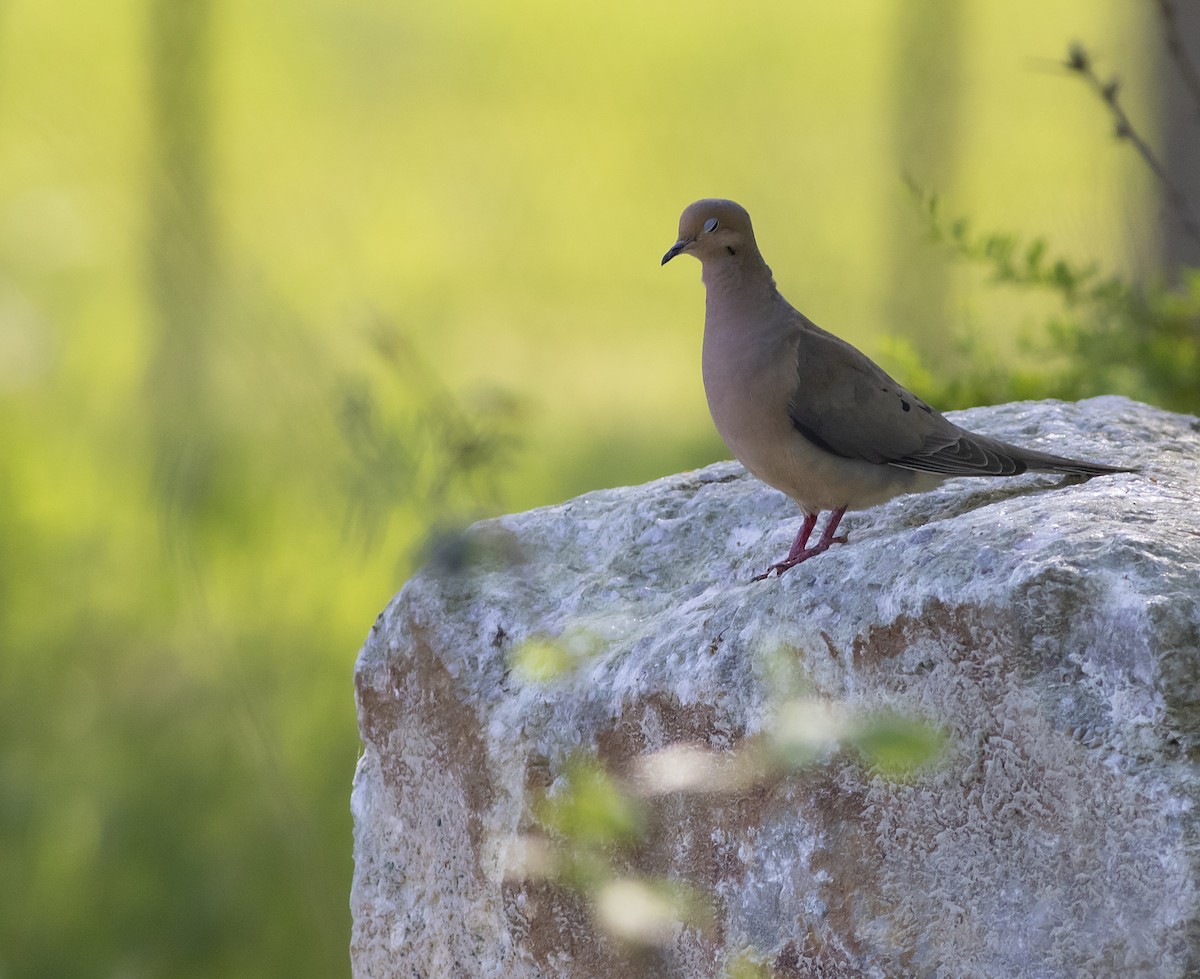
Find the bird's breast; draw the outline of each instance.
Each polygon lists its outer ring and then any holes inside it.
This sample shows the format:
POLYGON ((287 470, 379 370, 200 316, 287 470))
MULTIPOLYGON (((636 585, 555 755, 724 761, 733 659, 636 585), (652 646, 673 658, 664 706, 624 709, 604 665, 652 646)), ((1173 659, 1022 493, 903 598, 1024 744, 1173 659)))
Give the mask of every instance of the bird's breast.
POLYGON ((756 338, 706 325, 702 358, 703 381, 710 412, 718 431, 734 453, 745 463, 738 447, 755 441, 757 436, 769 432, 777 432, 791 427, 787 409, 791 390, 795 383, 795 346, 781 332, 775 337, 765 328, 756 338))

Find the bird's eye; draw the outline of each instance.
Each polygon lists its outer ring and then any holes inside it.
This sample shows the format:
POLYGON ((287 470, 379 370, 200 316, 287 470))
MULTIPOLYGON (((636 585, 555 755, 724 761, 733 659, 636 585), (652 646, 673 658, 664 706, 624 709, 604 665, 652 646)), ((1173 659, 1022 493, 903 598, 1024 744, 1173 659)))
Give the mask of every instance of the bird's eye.
POLYGON ((706 220, 703 226, 704 232, 709 233, 713 232, 718 226, 718 222, 716 218, 711 218, 706 220))

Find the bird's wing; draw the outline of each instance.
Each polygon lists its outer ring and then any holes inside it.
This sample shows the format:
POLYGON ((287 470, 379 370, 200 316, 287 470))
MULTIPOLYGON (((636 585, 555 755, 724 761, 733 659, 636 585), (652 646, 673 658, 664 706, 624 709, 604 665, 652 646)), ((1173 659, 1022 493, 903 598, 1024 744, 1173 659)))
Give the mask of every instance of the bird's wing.
POLYGON ((796 431, 816 445, 840 457, 945 475, 1010 475, 1033 469, 1092 475, 1123 470, 1028 450, 959 428, 898 383, 869 358, 848 343, 804 320, 796 337, 796 383, 789 401, 789 414, 796 431))

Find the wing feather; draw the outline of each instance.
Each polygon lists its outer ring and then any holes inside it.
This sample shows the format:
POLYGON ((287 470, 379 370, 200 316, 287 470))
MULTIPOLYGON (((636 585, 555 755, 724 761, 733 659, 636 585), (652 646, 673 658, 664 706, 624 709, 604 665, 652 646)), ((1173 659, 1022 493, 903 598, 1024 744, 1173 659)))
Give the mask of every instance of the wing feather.
POLYGON ((1088 476, 1132 471, 1029 450, 960 428, 906 389, 860 351, 802 317, 796 345, 796 384, 787 407, 794 429, 818 447, 841 457, 949 476, 1008 476, 1031 470, 1051 471, 1088 476))

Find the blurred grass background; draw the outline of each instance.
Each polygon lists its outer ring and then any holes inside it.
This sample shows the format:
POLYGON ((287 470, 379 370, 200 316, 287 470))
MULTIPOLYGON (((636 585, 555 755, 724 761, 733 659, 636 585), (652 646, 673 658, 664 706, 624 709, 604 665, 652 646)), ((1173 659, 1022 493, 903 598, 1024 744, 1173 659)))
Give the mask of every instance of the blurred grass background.
POLYGON ((554 502, 595 487, 638 482, 727 456, 708 420, 698 370, 703 293, 695 263, 658 267, 684 205, 701 196, 730 196, 748 206, 784 294, 816 320, 881 358, 934 402, 977 359, 1028 371, 1012 338, 1045 318, 1047 297, 985 289, 984 274, 931 244, 905 175, 981 225, 1048 235, 1060 251, 1144 278, 1161 268, 1156 187, 1128 148, 1114 140, 1102 106, 1058 66, 1076 36, 1124 78, 1126 103, 1156 139, 1160 39, 1153 4, 1103 0, 991 5, 922 0, 724 4, 700 0, 572 6, 535 0, 401 4, 371 0, 7 3, 0 10, 0 890, 0 976, 331 976, 347 972, 351 830, 348 796, 358 746, 351 688, 353 656, 371 621, 411 571, 431 533, 478 514, 554 502))

